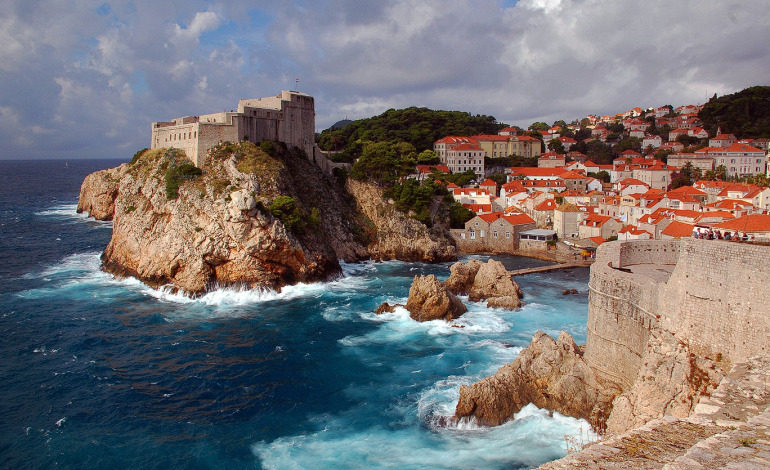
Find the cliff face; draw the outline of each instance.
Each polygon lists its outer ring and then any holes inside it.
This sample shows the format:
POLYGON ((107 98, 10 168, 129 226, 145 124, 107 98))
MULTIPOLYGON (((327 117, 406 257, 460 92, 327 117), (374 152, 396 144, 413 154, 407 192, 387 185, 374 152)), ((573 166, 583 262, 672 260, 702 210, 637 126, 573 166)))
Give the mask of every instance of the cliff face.
POLYGON ((369 183, 360 182, 350 179, 347 184, 347 189, 355 199, 359 209, 371 222, 369 229, 373 239, 368 248, 368 252, 373 259, 436 262, 457 260, 457 252, 448 235, 443 233, 440 228, 430 229, 418 221, 399 211, 390 203, 382 198, 383 190, 377 186, 369 183))
POLYGON ((241 285, 249 287, 279 288, 284 285, 325 280, 341 273, 339 260, 354 262, 367 258, 433 262, 456 259, 456 250, 442 229, 431 230, 382 200, 382 190, 374 185, 350 181, 346 192, 296 150, 289 150, 279 144, 262 148, 246 142, 239 144, 226 144, 214 149, 198 171, 173 149, 159 149, 146 152, 135 162, 89 175, 82 184, 78 210, 102 220, 114 220, 113 236, 102 257, 104 269, 117 275, 133 276, 154 287, 168 285, 194 294, 201 293, 216 285, 241 285))
POLYGON ((79 209, 104 220, 113 219, 113 236, 102 256, 104 269, 118 275, 131 275, 154 287, 168 285, 193 293, 201 293, 215 285, 239 285, 275 288, 290 284, 323 280, 341 273, 338 258, 355 261, 366 257, 366 250, 352 235, 349 205, 342 193, 334 190, 334 184, 303 158, 285 150, 282 156, 272 157, 248 143, 223 149, 203 166, 203 175, 182 178, 177 198, 168 198, 168 169, 184 164, 179 156, 162 149, 145 153, 137 162, 93 174, 86 178, 81 189, 79 209), (283 208, 289 228, 268 210, 281 196, 293 198, 293 206, 283 208))

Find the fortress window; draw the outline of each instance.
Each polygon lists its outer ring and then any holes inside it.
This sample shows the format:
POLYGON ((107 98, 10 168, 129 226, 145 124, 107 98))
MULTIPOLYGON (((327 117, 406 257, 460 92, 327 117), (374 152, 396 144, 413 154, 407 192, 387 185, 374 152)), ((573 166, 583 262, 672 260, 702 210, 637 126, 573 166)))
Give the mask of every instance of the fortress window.
POLYGON ((197 131, 195 131, 194 134, 194 138, 197 138, 197 131))

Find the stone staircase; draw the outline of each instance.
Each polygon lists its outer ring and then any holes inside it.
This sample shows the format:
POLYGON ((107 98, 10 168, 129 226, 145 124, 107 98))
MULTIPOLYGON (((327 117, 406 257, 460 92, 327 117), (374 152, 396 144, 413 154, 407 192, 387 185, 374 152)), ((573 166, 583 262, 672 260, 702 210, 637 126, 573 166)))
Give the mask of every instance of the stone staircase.
POLYGON ((702 398, 696 407, 693 415, 687 418, 666 417, 654 420, 642 427, 588 446, 582 450, 557 461, 551 462, 540 467, 547 470, 586 469, 653 469, 678 470, 726 468, 731 469, 770 469, 770 358, 759 358, 735 365, 711 396, 702 398))

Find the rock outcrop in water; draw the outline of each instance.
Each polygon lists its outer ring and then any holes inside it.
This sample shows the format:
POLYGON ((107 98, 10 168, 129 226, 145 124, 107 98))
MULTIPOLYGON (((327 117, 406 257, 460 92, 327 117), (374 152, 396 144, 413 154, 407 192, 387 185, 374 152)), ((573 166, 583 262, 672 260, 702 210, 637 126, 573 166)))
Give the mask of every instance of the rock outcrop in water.
POLYGON ((521 300, 522 294, 520 287, 511 277, 502 263, 498 261, 490 259, 486 264, 476 260, 470 260, 466 263, 455 263, 450 269, 451 273, 446 282, 448 288, 457 295, 467 295, 472 302, 487 300, 487 307, 514 309, 519 308, 522 304, 521 300))
POLYGON ((354 212, 340 191, 335 191, 334 184, 302 157, 284 149, 272 157, 251 143, 222 148, 199 171, 184 161, 183 154, 165 149, 147 152, 135 162, 89 175, 82 185, 79 209, 102 219, 114 219, 113 236, 102 256, 103 266, 108 271, 121 276, 131 275, 154 287, 166 285, 197 295, 216 285, 277 288, 290 284, 324 280, 341 273, 338 258, 354 261, 367 257, 365 247, 355 240, 349 228, 356 223, 351 216, 354 212))
POLYGON ((423 276, 415 276, 409 292, 409 297, 406 306, 412 319, 422 322, 440 319, 449 321, 458 317, 467 311, 466 307, 456 296, 451 293, 444 283, 440 281, 433 275, 423 276))
POLYGON ((583 359, 581 351, 569 334, 563 331, 556 342, 543 332, 537 332, 529 345, 514 361, 501 367, 497 373, 470 386, 461 386, 459 399, 455 413, 456 420, 474 417, 479 424, 492 426, 499 425, 513 418, 514 414, 530 403, 574 417, 585 418, 594 423, 603 422, 605 413, 617 391, 606 390, 596 379, 593 372, 583 359))

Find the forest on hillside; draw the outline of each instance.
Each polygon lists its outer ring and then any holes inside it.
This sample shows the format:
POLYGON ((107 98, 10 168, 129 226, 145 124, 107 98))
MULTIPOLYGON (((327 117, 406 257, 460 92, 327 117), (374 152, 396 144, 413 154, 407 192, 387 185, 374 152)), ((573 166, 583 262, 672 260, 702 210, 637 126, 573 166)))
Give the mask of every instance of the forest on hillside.
POLYGON ((495 134, 507 125, 496 121, 493 116, 477 115, 459 111, 438 111, 425 108, 412 107, 398 110, 391 109, 377 116, 355 121, 339 129, 326 129, 318 137, 317 142, 321 150, 343 152, 334 159, 341 161, 351 161, 361 155, 363 144, 367 142, 406 142, 412 144, 418 153, 427 150, 431 150, 435 141, 443 137, 452 135, 465 136, 480 134, 495 134))
POLYGON ((738 138, 770 138, 770 86, 754 86, 732 94, 712 98, 699 112, 699 116, 703 122, 703 126, 712 137, 720 127, 723 133, 732 133, 738 138))

